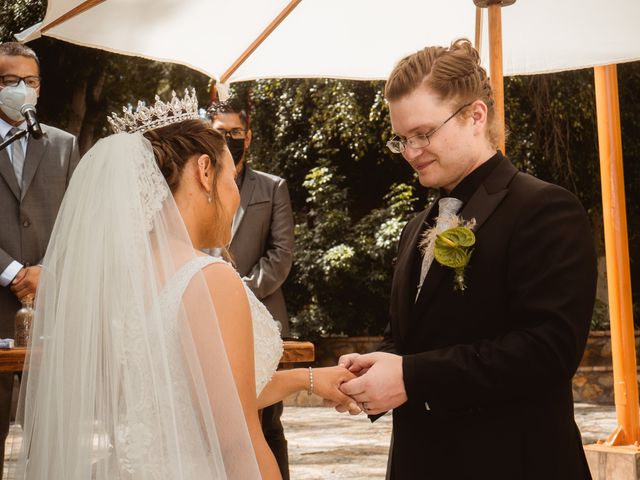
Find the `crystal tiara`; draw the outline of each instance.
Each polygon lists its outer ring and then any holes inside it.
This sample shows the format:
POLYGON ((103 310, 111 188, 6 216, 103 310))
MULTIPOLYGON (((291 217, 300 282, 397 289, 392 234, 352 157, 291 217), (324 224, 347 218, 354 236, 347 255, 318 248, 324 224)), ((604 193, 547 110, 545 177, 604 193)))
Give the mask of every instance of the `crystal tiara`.
POLYGON ((172 97, 170 101, 166 103, 161 101, 158 95, 155 96, 155 103, 151 106, 146 106, 143 102, 139 101, 135 111, 131 112, 124 106, 122 117, 113 112, 107 119, 114 133, 126 132, 130 133, 146 131, 186 120, 199 118, 198 103, 195 89, 193 87, 190 94, 189 89, 185 89, 185 94, 183 98, 179 99, 174 91, 172 91, 172 97))

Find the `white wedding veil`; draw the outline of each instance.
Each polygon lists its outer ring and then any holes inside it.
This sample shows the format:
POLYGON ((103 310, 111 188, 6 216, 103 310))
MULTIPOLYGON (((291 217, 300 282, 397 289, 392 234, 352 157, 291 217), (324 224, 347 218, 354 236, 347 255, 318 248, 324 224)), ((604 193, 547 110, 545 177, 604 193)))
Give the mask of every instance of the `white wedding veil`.
POLYGON ((184 268, 193 265, 196 255, 185 226, 167 184, 155 162, 150 143, 140 134, 119 133, 99 141, 83 158, 73 176, 58 215, 46 255, 37 296, 30 348, 20 398, 17 422, 22 428, 23 440, 15 471, 16 479, 83 480, 145 480, 260 479, 260 473, 222 339, 208 287, 199 268, 194 277, 184 268))

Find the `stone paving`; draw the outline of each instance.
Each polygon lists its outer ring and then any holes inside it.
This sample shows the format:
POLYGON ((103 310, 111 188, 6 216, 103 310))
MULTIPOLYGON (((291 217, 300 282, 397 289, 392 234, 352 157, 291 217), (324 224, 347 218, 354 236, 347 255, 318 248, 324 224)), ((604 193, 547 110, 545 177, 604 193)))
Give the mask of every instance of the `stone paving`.
MULTIPOLYGON (((372 424, 365 415, 352 416, 338 413, 331 409, 320 407, 299 407, 287 406, 284 411, 283 420, 289 445, 291 480, 384 480, 391 428, 391 415, 387 415, 372 424)), ((594 443, 599 439, 605 439, 616 426, 615 411, 613 406, 606 406, 586 404, 575 404, 576 420, 583 436, 583 443, 594 443)), ((11 451, 11 446, 19 441, 12 429, 7 440, 7 452, 11 451)), ((6 475, 5 480, 14 480, 6 475)))
POLYGON ((582 436, 583 444, 591 444, 595 443, 599 440, 605 440, 614 431, 617 426, 616 414, 614 406, 609 406, 581 403, 574 404, 576 422, 580 429, 582 436))
POLYGON ((365 415, 352 416, 347 414, 339 414, 332 409, 320 407, 285 407, 282 420, 289 445, 290 471, 292 480, 308 480, 341 479, 347 480, 366 479, 384 479, 391 432, 391 415, 387 414, 372 424, 365 415))
MULTIPOLYGON (((387 415, 372 424, 365 415, 352 416, 338 414, 333 410, 320 407, 285 407, 282 421, 284 425, 289 446, 291 480, 384 480, 391 430, 391 415, 387 415)), ((580 403, 575 405, 575 417, 582 434, 584 444, 594 443, 599 439, 606 439, 617 425, 614 407, 580 403)))

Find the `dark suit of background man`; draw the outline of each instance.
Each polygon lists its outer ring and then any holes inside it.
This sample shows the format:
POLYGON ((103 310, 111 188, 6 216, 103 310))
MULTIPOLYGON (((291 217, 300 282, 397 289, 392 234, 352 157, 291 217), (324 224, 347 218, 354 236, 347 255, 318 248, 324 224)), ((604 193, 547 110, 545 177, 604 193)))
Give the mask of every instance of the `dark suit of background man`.
MULTIPOLYGON (((289 321, 284 297, 281 287, 288 275, 292 265, 294 241, 294 225, 289 195, 285 179, 255 170, 245 163, 245 154, 251 143, 251 132, 245 111, 233 104, 233 101, 215 104, 208 110, 214 127, 224 135, 236 165, 238 186, 240 191, 241 203, 233 221, 231 243, 229 248, 239 273, 258 299, 261 300, 281 327, 281 336, 289 337, 289 321)), ((278 462, 283 478, 287 480, 289 476, 287 444, 280 419, 284 405, 280 402, 262 410, 262 426, 265 437, 278 462)))
MULTIPOLYGON (((59 208, 71 175, 79 160, 75 136, 46 125, 41 125, 44 135, 38 140, 27 135, 0 152, 0 338, 13 338, 15 333, 15 313, 20 307, 19 300, 35 294, 40 274, 40 267, 59 208)), ((18 109, 25 103, 36 104, 40 83, 38 58, 31 49, 18 43, 9 42, 0 45, 0 139, 5 140, 13 128, 27 129, 26 123, 18 109)), ((0 374, 0 459, 4 459, 4 443, 9 429, 13 374, 0 374)))
POLYGON ((388 477, 397 480, 425 479, 574 480, 591 478, 574 418, 571 380, 583 354, 593 308, 596 280, 596 259, 589 220, 579 201, 570 192, 517 170, 498 149, 495 106, 486 72, 479 65, 478 54, 467 40, 459 40, 448 48, 428 47, 398 62, 384 89, 396 138, 389 143, 390 150, 402 153, 423 186, 439 188, 441 196, 459 199, 458 215, 467 220, 475 219, 476 242, 465 272, 465 291, 454 290, 454 271, 434 260, 419 291, 422 255, 418 246, 423 232, 437 222, 440 205, 437 201, 408 222, 401 236, 391 289, 390 320, 380 351, 364 355, 352 354, 339 360, 356 372, 367 372, 342 386, 342 390, 364 406, 372 418, 393 408, 393 436, 388 477))

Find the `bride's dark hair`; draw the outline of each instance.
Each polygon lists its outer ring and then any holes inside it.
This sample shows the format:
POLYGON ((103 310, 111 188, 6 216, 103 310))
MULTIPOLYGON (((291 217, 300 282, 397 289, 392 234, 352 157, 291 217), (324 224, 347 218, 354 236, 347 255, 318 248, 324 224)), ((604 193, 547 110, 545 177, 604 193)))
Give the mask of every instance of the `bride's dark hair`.
POLYGON ((172 192, 175 192, 187 161, 194 156, 206 154, 211 158, 214 174, 218 174, 221 167, 220 159, 226 146, 224 138, 220 133, 213 129, 207 121, 195 120, 188 120, 147 131, 143 134, 152 145, 156 161, 172 192))
MULTIPOLYGON (((147 131, 143 135, 151 143, 157 164, 172 192, 175 193, 187 163, 194 156, 206 155, 210 157, 214 175, 214 187, 212 193, 212 198, 216 208, 216 219, 221 218, 222 211, 215 186, 218 180, 222 164, 220 160, 226 147, 226 142, 223 136, 211 127, 210 123, 203 120, 194 119, 172 124, 147 131)), ((223 231, 223 225, 218 225, 218 232, 223 231)))

